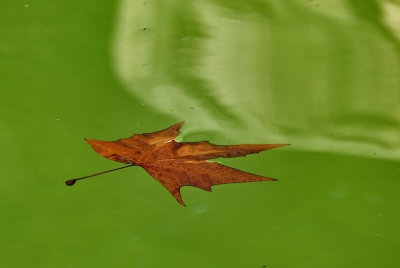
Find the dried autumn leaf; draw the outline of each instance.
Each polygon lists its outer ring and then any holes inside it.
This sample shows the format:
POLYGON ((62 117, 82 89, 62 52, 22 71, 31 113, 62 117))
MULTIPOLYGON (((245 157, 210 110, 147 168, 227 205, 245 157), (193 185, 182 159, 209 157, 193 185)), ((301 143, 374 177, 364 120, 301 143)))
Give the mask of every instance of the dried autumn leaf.
MULTIPOLYGON (((266 144, 254 145, 250 144, 232 145, 215 145, 206 141, 200 142, 176 142, 174 139, 179 135, 179 131, 183 123, 181 122, 163 130, 151 133, 135 134, 128 138, 124 138, 113 141, 103 141, 91 139, 85 139, 97 153, 108 159, 127 164, 139 166, 143 168, 153 177, 158 181, 173 195, 180 204, 185 206, 180 194, 180 188, 183 186, 194 186, 211 192, 211 186, 221 184, 245 182, 272 181, 276 179, 256 175, 242 171, 214 162, 209 162, 205 160, 221 157, 236 157, 259 152, 287 145, 288 144, 266 144)), ((66 185, 73 185, 77 179, 66 181, 66 185)))

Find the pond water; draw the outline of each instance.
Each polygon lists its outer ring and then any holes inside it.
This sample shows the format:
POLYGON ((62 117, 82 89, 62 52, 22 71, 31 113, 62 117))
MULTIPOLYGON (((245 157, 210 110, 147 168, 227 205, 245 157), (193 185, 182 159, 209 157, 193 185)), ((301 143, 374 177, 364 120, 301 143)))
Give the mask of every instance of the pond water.
POLYGON ((1 182, 0 193, 0 267, 328 267, 400 267, 400 235, 399 231, 400 119, 400 3, 396 1, 323 1, 211 0, 206 1, 158 0, 86 1, 78 4, 70 1, 32 1, 0 3, 0 138, 1 182), (83 138, 113 140, 139 133, 156 131, 185 120, 179 141, 209 141, 216 144, 267 143, 290 143, 290 146, 241 158, 217 159, 221 163, 246 171, 278 179, 280 181, 214 186, 211 193, 192 187, 182 188, 182 196, 188 207, 181 207, 168 192, 141 168, 131 168, 107 174, 67 187, 64 180, 122 166, 95 154, 83 138))

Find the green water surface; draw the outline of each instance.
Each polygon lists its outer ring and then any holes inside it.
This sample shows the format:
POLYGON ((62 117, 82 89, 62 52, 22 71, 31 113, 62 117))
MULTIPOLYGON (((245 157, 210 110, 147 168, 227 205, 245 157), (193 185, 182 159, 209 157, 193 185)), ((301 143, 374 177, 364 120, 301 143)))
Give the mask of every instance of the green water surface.
POLYGON ((400 2, 396 0, 335 1, 195 0, 50 1, 46 0, 7 1, 0 0, 0 267, 266 267, 270 268, 301 267, 400 267, 399 196, 400 152, 400 2), (142 169, 134 167, 78 183, 73 187, 65 187, 64 180, 122 166, 95 154, 83 138, 113 140, 133 134, 159 130, 180 121, 185 121, 179 141, 208 141, 219 144, 262 143, 291 143, 291 146, 241 158, 217 160, 227 165, 257 174, 278 178, 279 182, 265 182, 214 186, 212 193, 191 187, 184 187, 181 194, 188 207, 181 207, 168 192, 142 169))

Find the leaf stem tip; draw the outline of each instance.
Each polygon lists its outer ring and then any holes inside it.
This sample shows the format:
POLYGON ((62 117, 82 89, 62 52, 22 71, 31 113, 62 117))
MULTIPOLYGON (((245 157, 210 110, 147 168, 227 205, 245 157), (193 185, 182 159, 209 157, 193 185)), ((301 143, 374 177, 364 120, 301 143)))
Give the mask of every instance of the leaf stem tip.
POLYGON ((73 179, 65 181, 65 183, 67 186, 71 186, 75 184, 76 180, 77 179, 73 179))

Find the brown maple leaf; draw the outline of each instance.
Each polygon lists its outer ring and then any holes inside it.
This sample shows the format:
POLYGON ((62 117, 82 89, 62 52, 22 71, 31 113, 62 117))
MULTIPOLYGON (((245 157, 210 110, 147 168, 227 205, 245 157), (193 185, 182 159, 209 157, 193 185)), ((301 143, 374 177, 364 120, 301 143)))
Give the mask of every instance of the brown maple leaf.
MULTIPOLYGON (((211 192, 211 186, 221 184, 245 182, 272 181, 276 179, 256 175, 242 171, 214 162, 209 162, 205 160, 221 157, 236 157, 259 152, 286 145, 288 144, 268 144, 254 145, 250 144, 232 145, 215 145, 206 141, 200 142, 176 142, 174 139, 179 135, 179 131, 183 123, 181 122, 163 130, 151 133, 135 134, 128 138, 124 138, 113 141, 103 141, 91 139, 85 139, 97 153, 108 159, 130 165, 114 169, 115 170, 133 166, 139 166, 143 168, 153 177, 158 181, 172 194, 181 205, 185 206, 180 194, 180 188, 183 186, 194 186, 211 192)), ((66 181, 66 184, 70 186, 78 180, 114 170, 110 170, 88 176, 66 181)))

